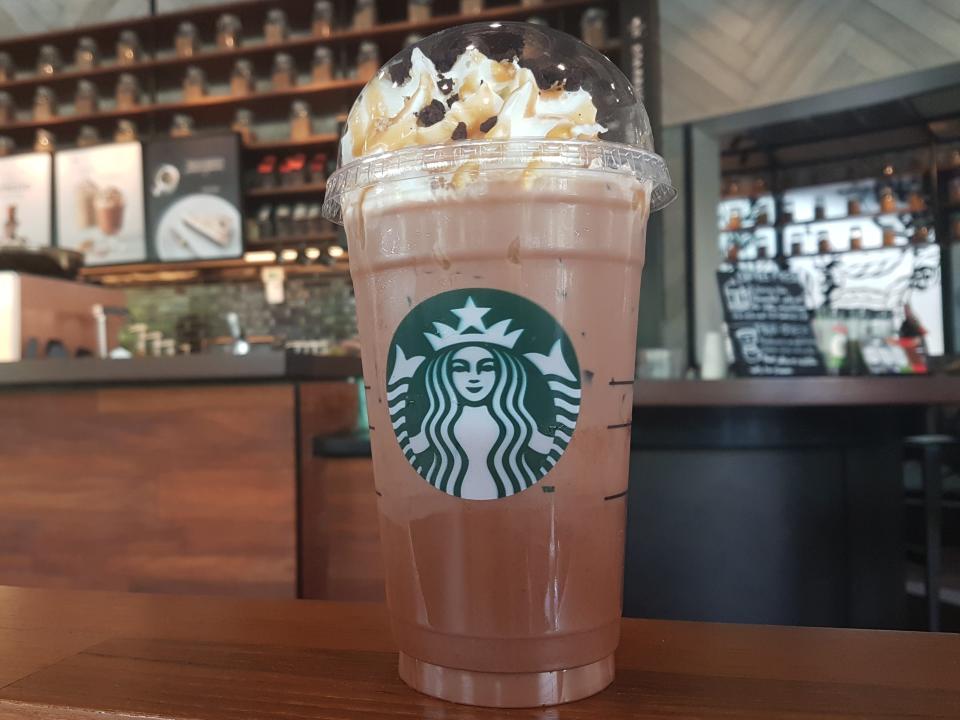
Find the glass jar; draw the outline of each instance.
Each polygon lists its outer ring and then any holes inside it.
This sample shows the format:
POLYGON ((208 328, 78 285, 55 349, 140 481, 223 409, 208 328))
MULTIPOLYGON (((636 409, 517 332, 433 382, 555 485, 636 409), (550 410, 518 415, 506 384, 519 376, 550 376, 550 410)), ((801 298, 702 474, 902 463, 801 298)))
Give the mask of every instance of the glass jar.
POLYGON ((784 201, 782 209, 782 220, 783 224, 791 224, 794 220, 794 216, 793 203, 789 201, 784 201))
POLYGON ((5 125, 10 124, 16 121, 16 112, 14 102, 12 97, 8 92, 0 91, 0 125, 5 125))
POLYGON ((296 85, 296 70, 293 59, 288 53, 279 53, 275 55, 272 73, 272 85, 274 90, 282 90, 291 88, 296 85))
POLYGON ((124 30, 119 35, 117 43, 117 60, 118 64, 125 65, 133 64, 142 60, 142 48, 137 34, 131 30, 124 30))
POLYGON ((859 197, 852 196, 847 199, 847 212, 848 216, 858 216, 862 214, 862 206, 859 197))
POLYGON ((249 145, 256 141, 256 135, 253 129, 253 113, 248 109, 237 109, 231 128, 235 132, 239 134, 244 145, 249 145))
POLYGON ((170 137, 187 137, 193 135, 194 125, 194 121, 192 117, 185 114, 178 113, 173 116, 170 132, 170 137))
POLYGON ((75 50, 74 61, 76 68, 80 70, 90 70, 97 66, 99 59, 99 54, 98 47, 94 39, 85 35, 79 39, 75 50))
POLYGON ((377 22, 377 9, 375 0, 356 0, 353 21, 353 29, 372 29, 377 22))
POLYGON ((62 70, 63 64, 59 51, 54 45, 45 44, 40 47, 38 56, 37 67, 37 72, 39 75, 50 76, 58 73, 62 70))
POLYGON ((884 226, 882 232, 882 247, 896 247, 896 232, 892 227, 884 226))
POLYGON ((768 259, 768 248, 764 245, 760 245, 756 247, 756 255, 757 259, 762 260, 768 259))
POLYGON ((12 58, 8 52, 2 51, 0 54, 0 82, 8 82, 14 80, 16 73, 12 58))
POLYGON ((833 251, 828 232, 826 231, 819 231, 817 237, 817 251, 821 254, 828 254, 833 251))
POLYGON ((821 196, 817 196, 815 200, 814 215, 814 220, 825 220, 826 216, 825 207, 825 198, 821 196))
POLYGON ((292 102, 290 118, 290 139, 294 141, 304 141, 309 139, 312 135, 312 119, 309 107, 306 102, 300 101, 292 102))
POLYGON ((242 32, 242 25, 238 17, 232 14, 223 14, 218 19, 216 25, 216 47, 223 49, 232 49, 239 48, 241 44, 242 32))
POLYGON ((925 199, 918 191, 914 190, 909 193, 908 198, 908 208, 911 213, 923 213, 927 208, 925 199))
POLYGON ((314 4, 313 10, 312 27, 313 36, 324 37, 331 35, 333 28, 333 4, 328 0, 317 0, 314 4))
POLYGON ((99 108, 99 103, 98 92, 96 86, 88 80, 80 80, 77 85, 77 89, 75 95, 75 105, 74 112, 78 115, 91 115, 97 112, 99 108))
POLYGON ((44 129, 38 129, 35 134, 34 151, 37 152, 54 152, 56 149, 56 139, 53 133, 44 129))
POLYGON ((798 256, 803 255, 804 235, 795 232, 791 237, 790 242, 790 252, 791 256, 798 256))
POLYGON ((770 224, 769 219, 769 215, 768 210, 766 206, 760 206, 757 211, 755 223, 758 227, 762 226, 766 226, 770 224))
POLYGON ((460 13, 464 15, 472 15, 481 13, 484 8, 484 4, 483 0, 460 0, 460 13))
POLYGON ((605 45, 607 41, 607 19, 608 15, 606 10, 599 8, 589 8, 584 13, 581 19, 581 39, 586 43, 594 47, 601 47, 605 45))
POLYGON ((738 230, 742 228, 742 219, 740 211, 736 208, 732 208, 730 212, 727 224, 727 229, 733 231, 738 230))
POLYGON ((922 245, 930 242, 930 228, 925 226, 921 226, 915 229, 911 237, 911 243, 917 245, 922 245))
POLYGON ((114 136, 114 142, 126 142, 136 140, 138 136, 137 126, 132 120, 122 119, 118 121, 114 136))
POLYGON ((36 121, 45 121, 56 117, 58 109, 56 97, 52 89, 45 87, 38 87, 35 93, 33 107, 33 119, 36 121))
POLYGON ((858 226, 853 226, 850 231, 849 242, 850 250, 854 251, 863 250, 863 237, 861 228, 858 226))
POLYGON ((194 102, 203 98, 206 94, 206 79, 204 71, 200 67, 194 66, 189 66, 186 71, 183 83, 183 98, 184 102, 194 102))
POLYGON ((176 32, 175 39, 175 53, 177 57, 193 57, 199 50, 199 38, 197 28, 192 22, 186 21, 180 23, 176 32))
POLYGON ((0 157, 5 157, 16 151, 16 145, 12 138, 5 136, 0 136, 0 157))
POLYGON ((896 199, 892 187, 886 186, 880 189, 879 204, 881 213, 892 213, 896 211, 896 199))
POLYGON ((280 44, 287 40, 289 33, 289 28, 286 15, 284 11, 280 9, 273 9, 267 12, 264 28, 264 36, 266 44, 280 44))
POLYGON ((255 83, 252 65, 248 59, 238 59, 235 64, 231 74, 230 85, 230 93, 234 96, 244 96, 255 92, 255 83))
POLYGON ((379 52, 378 46, 374 43, 369 41, 365 41, 360 44, 358 52, 356 78, 362 81, 368 81, 374 77, 379 69, 380 65, 379 52))
POLYGON ((429 21, 432 15, 432 8, 433 0, 408 0, 408 22, 419 23, 429 21))
POLYGON ((324 83, 332 81, 334 77, 333 68, 333 54, 330 48, 325 46, 317 46, 314 51, 312 65, 312 79, 314 83, 324 83))
POLYGON ((137 78, 131 74, 124 73, 119 76, 116 88, 116 108, 119 110, 128 110, 137 107, 140 101, 140 87, 137 78))
POLYGON ((77 139, 77 147, 87 147, 100 143, 100 138, 99 133, 95 127, 90 125, 84 125, 79 128, 77 139))

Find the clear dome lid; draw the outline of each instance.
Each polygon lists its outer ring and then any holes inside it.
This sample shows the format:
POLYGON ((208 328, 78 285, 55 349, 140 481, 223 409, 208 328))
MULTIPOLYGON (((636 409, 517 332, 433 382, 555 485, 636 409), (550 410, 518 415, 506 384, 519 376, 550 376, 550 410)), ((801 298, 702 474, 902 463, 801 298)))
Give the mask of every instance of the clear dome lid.
POLYGON ((415 177, 444 171, 447 165, 476 159, 483 168, 521 169, 535 157, 540 168, 558 167, 627 172, 652 184, 652 209, 663 207, 676 196, 664 160, 655 153, 651 127, 642 101, 620 69, 600 52, 568 34, 536 24, 517 22, 473 23, 437 32, 398 53, 368 82, 351 109, 339 147, 338 168, 328 181, 323 214, 340 222, 342 194, 386 179, 415 177))

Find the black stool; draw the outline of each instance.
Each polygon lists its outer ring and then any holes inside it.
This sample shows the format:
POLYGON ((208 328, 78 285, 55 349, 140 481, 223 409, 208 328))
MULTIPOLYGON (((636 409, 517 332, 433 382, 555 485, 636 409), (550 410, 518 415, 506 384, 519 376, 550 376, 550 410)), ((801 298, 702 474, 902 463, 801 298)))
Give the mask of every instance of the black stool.
POLYGON ((926 590, 928 631, 940 631, 940 578, 941 570, 942 500, 943 494, 942 467, 944 463, 955 465, 957 459, 960 442, 952 436, 931 434, 907 437, 904 441, 904 458, 921 462, 925 536, 925 582, 926 590))

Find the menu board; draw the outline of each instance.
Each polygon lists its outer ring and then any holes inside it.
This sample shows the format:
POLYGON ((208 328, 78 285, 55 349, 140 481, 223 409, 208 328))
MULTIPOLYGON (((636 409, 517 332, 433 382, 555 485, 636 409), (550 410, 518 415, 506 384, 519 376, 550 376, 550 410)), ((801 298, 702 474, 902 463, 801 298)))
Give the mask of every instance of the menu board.
POLYGON ((235 133, 181 138, 168 138, 151 141, 146 147, 147 216, 152 242, 151 255, 161 261, 179 261, 238 257, 242 255, 242 231, 239 140, 235 133))
POLYGON ((52 157, 50 153, 30 153, 0 158, 0 246, 45 247, 52 245, 52 157))
POLYGON ((142 150, 140 142, 124 142, 60 151, 55 154, 55 184, 58 246, 84 252, 86 265, 105 265, 145 261, 147 256, 144 221, 142 150))
POLYGON ((804 303, 804 290, 797 276, 787 271, 769 270, 724 269, 717 272, 724 314, 734 352, 734 371, 739 376, 787 376, 824 374, 824 366, 811 325, 809 313, 804 303))

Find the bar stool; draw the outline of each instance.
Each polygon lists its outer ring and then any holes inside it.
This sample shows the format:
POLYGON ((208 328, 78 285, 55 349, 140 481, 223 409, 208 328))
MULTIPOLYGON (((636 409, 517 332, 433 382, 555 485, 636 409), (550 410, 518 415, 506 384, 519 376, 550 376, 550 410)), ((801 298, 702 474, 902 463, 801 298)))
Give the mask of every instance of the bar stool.
POLYGON ((928 631, 940 631, 940 580, 942 561, 941 554, 943 478, 942 473, 943 464, 956 465, 960 443, 956 438, 946 435, 929 434, 906 437, 904 441, 904 458, 919 461, 921 465, 925 535, 925 581, 927 604, 927 617, 928 631))

